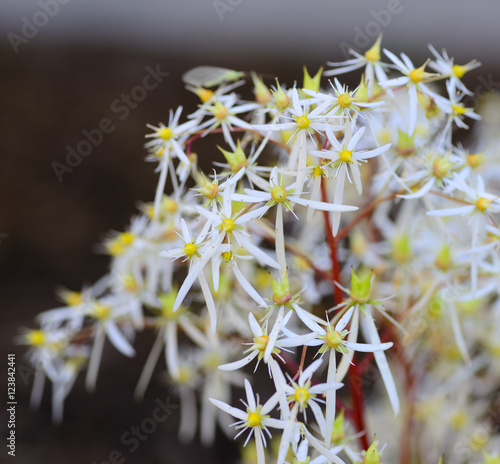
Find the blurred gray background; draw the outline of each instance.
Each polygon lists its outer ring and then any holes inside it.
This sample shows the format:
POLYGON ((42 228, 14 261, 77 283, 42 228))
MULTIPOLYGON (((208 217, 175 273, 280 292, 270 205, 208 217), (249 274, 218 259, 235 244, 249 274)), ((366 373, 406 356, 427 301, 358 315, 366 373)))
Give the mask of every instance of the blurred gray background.
MULTIPOLYGON (((398 53, 405 50, 418 66, 429 56, 427 44, 445 48, 461 65, 476 57, 484 65, 465 77, 478 102, 485 91, 500 87, 498 55, 500 6, 498 0, 475 2, 463 0, 364 0, 342 1, 310 0, 195 0, 173 1, 149 0, 0 0, 0 202, 0 263, 1 353, 16 352, 18 364, 23 364, 24 347, 13 346, 12 340, 22 326, 33 327, 34 315, 57 304, 53 291, 58 284, 78 290, 82 282, 91 283, 106 271, 108 259, 91 251, 109 229, 124 230, 139 200, 152 201, 156 180, 152 164, 143 163, 145 124, 168 120, 168 110, 182 104, 191 112, 198 100, 184 90, 180 77, 185 70, 198 65, 211 64, 265 74, 271 84, 275 76, 288 83, 302 79, 302 65, 307 65, 313 73, 327 61, 343 61, 348 46, 364 49, 383 31, 383 45, 398 53), (52 162, 65 162, 67 146, 74 148, 85 138, 82 131, 95 129, 107 117, 115 127, 88 156, 59 182, 52 168, 52 162), (149 66, 169 73, 162 83, 120 118, 114 103, 142 83, 149 66)), ((27 407, 31 379, 18 376, 17 463, 89 463, 106 461, 113 449, 123 449, 126 463, 188 463, 203 454, 204 462, 233 462, 237 445, 222 438, 214 449, 206 451, 197 443, 189 447, 178 446, 175 434, 179 416, 174 413, 134 454, 126 453, 119 440, 122 433, 145 418, 158 398, 165 398, 165 385, 160 368, 143 405, 134 404, 131 393, 151 344, 149 336, 139 336, 137 360, 128 360, 108 349, 95 395, 85 393, 80 380, 68 400, 64 426, 56 427, 50 424, 50 397, 46 395, 41 411, 33 412, 27 407)), ((218 154, 208 148, 199 154, 209 161, 218 154)), ((4 437, 5 420, 0 426, 4 437)))

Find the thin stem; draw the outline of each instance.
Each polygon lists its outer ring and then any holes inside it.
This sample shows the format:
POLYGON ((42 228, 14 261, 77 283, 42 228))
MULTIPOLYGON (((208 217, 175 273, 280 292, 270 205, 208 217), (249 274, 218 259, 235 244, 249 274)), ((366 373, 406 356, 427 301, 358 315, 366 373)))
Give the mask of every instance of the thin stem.
MULTIPOLYGON (((337 246, 335 237, 333 236, 330 218, 328 211, 323 211, 324 218, 325 224, 325 232, 328 243, 330 249, 330 253, 332 265, 332 279, 340 284, 341 283, 340 276, 340 264, 338 260, 337 253, 337 246)), ((335 300, 336 304, 341 304, 343 297, 342 290, 334 284, 334 290, 335 300)), ((328 201, 325 182, 324 178, 322 178, 321 183, 322 201, 327 203, 328 201)))

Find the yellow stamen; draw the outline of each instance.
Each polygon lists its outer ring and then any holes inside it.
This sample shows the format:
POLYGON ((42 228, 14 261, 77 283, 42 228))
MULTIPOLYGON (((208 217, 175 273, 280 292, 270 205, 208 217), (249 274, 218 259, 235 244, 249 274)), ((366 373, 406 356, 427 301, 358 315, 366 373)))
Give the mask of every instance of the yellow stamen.
POLYGON ((344 93, 338 97, 338 101, 339 105, 343 108, 347 108, 353 103, 353 99, 352 98, 348 93, 344 93))
POLYGON ((233 220, 229 218, 225 219, 224 219, 221 224, 221 228, 224 232, 229 233, 233 231, 235 227, 235 224, 233 220))
POLYGON ((261 335, 261 336, 256 337, 255 336, 253 340, 255 345, 255 348, 262 352, 264 352, 266 348, 267 344, 269 340, 269 337, 265 335, 261 335))
POLYGON ((46 339, 45 333, 41 330, 32 330, 26 335, 28 343, 32 346, 36 347, 40 347, 41 346, 45 343, 46 339))
POLYGON ((280 203, 286 200, 287 198, 287 192, 285 188, 281 186, 275 185, 272 189, 271 193, 271 197, 275 202, 280 203))
POLYGON ((302 405, 306 404, 309 398, 310 398, 310 394, 306 388, 298 387, 300 388, 297 388, 294 394, 294 398, 296 402, 300 403, 302 405))
POLYGON ((164 140, 168 140, 171 138, 172 134, 172 131, 167 127, 163 127, 165 128, 162 128, 157 131, 157 135, 164 140))
POLYGON ((466 67, 464 66, 458 65, 454 65, 452 69, 453 69, 453 74, 460 79, 464 76, 467 71, 466 67))
POLYGON ((184 253, 189 257, 191 257, 196 253, 197 249, 196 245, 193 243, 187 243, 184 248, 184 253))
POLYGON ((489 208, 492 201, 487 199, 483 197, 481 198, 479 198, 476 205, 478 210, 482 212, 483 212, 489 208))
POLYGON ((297 126, 301 129, 306 129, 309 127, 310 123, 309 119, 305 116, 301 116, 297 118, 296 122, 297 126))
POLYGON ((340 154, 340 159, 342 162, 349 163, 352 159, 352 152, 348 150, 343 150, 340 154))
POLYGON ((342 342, 342 337, 340 333, 334 330, 329 330, 325 335, 325 339, 324 337, 325 342, 329 347, 333 348, 337 348, 342 342))
POLYGON ((260 426, 261 422, 261 418, 259 414, 255 413, 251 413, 248 415, 247 424, 250 427, 255 427, 260 426))

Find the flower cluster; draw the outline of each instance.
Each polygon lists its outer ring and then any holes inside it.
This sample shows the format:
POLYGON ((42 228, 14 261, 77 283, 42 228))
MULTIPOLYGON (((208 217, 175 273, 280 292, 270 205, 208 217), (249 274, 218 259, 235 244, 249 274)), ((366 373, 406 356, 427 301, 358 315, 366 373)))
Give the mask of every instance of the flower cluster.
MULTIPOLYGON (((498 425, 500 298, 500 230, 497 223, 500 206, 500 138, 475 136, 471 151, 455 141, 469 121, 481 118, 461 101, 469 92, 461 78, 479 63, 457 64, 445 53, 430 47, 431 58, 418 67, 405 55, 382 50, 381 36, 370 49, 311 77, 305 68, 303 84, 269 86, 252 72, 253 96, 245 100, 238 92, 246 82, 244 73, 209 67, 196 68, 185 75, 186 87, 201 99, 197 109, 183 118, 181 106, 171 113, 168 122, 149 127, 146 160, 156 164, 159 178, 154 202, 144 204, 126 231, 111 234, 102 247, 112 258, 109 274, 81 292, 60 291, 64 306, 39 314, 40 328, 25 331, 19 341, 30 346, 30 355, 36 370, 32 401, 39 404, 46 377, 53 383, 54 421, 62 420, 64 401, 81 370, 86 369, 87 389, 95 389, 105 340, 126 356, 132 357, 135 332, 150 329, 156 334, 136 388, 136 398, 143 397, 163 351, 170 381, 181 397, 180 439, 192 440, 198 426, 203 444, 213 443, 217 422, 228 435, 245 435, 244 445, 252 443, 256 462, 361 463, 402 462, 499 463, 500 432, 498 425), (360 70, 365 72, 355 87, 321 78, 360 70), (273 391, 264 402, 253 391, 262 384, 273 391), (246 391, 242 409, 235 406, 234 392, 246 391), (216 138, 217 149, 202 148, 201 139, 216 138), (199 143, 201 154, 192 151, 199 143)), ((246 447, 242 459, 253 460, 246 447)))

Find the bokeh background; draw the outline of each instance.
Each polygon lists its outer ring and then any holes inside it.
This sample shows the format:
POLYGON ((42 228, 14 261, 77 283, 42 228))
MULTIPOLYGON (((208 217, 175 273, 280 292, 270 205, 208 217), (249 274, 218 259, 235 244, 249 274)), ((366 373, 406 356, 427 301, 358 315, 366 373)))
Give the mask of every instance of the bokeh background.
MULTIPOLYGON (((58 284, 77 290, 84 283, 91 283, 107 271, 107 257, 95 253, 95 247, 109 229, 122 230, 136 210, 138 200, 152 201, 157 178, 152 165, 145 163, 143 146, 147 123, 167 122, 169 109, 182 104, 191 112, 198 101, 182 87, 181 74, 193 66, 208 64, 263 73, 271 85, 275 76, 286 82, 301 81, 303 64, 314 72, 327 61, 342 61, 347 45, 363 49, 382 31, 385 45, 394 52, 406 52, 420 65, 428 56, 427 43, 446 48, 461 65, 475 57, 484 65, 467 76, 467 85, 475 92, 478 105, 484 92, 500 88, 500 65, 498 59, 500 4, 497 0, 474 2, 463 0, 358 0, 354 1, 236 0, 0 0, 0 290, 0 347, 6 372, 6 353, 16 352, 18 366, 24 364, 24 348, 12 344, 21 326, 34 327, 33 316, 58 304, 53 293, 58 284), (53 162, 65 162, 67 146, 74 148, 84 137, 82 131, 96 129, 103 118, 112 119, 115 129, 59 183, 53 169, 53 162), (121 120, 112 103, 141 83, 148 66, 168 72, 168 76, 121 120)), ((122 434, 151 414, 157 398, 164 400, 169 393, 160 369, 142 405, 133 402, 132 392, 151 343, 148 335, 139 336, 137 359, 131 361, 108 349, 101 370, 96 394, 86 394, 80 379, 67 401, 64 426, 53 426, 50 421, 50 399, 47 394, 39 411, 30 411, 28 401, 32 377, 18 373, 17 463, 87 464, 109 461, 111 451, 120 450, 127 463, 189 463, 201 457, 205 463, 235 462, 236 445, 221 436, 214 449, 206 450, 197 442, 185 447, 177 443, 178 413, 174 413, 132 454, 119 442, 122 434)), ((1 435, 6 436, 6 421, 2 412, 1 435)), ((0 462, 8 459, 2 448, 0 462)))

